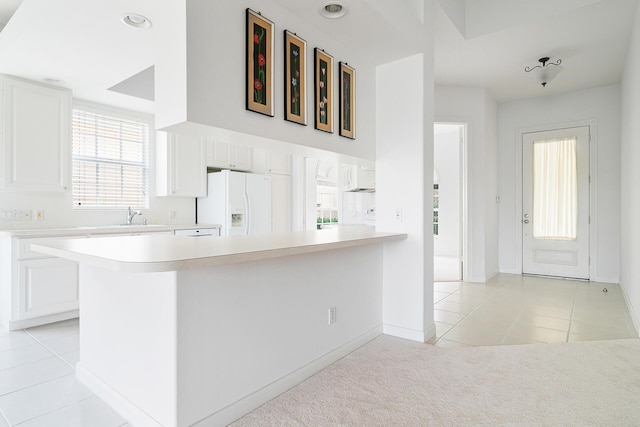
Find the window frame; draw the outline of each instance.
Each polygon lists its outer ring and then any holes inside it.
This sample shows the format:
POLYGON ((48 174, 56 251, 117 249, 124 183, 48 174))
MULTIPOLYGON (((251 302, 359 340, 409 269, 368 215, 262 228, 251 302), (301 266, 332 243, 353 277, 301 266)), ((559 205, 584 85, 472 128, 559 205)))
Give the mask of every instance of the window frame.
MULTIPOLYGON (((84 101, 74 100, 70 116, 71 138, 70 144, 71 170, 71 197, 72 209, 75 211, 118 211, 128 208, 128 205, 108 206, 83 206, 75 204, 74 183, 74 178, 73 171, 76 161, 76 157, 73 152, 73 125, 74 111, 77 110, 94 114, 107 116, 128 121, 134 121, 146 124, 148 127, 148 136, 147 140, 146 153, 144 201, 144 206, 130 206, 137 210, 146 211, 150 209, 150 203, 153 173, 153 156, 155 140, 155 130, 154 119, 152 115, 100 104, 84 101)), ((99 162, 99 163, 110 164, 127 164, 127 162, 110 161, 99 162)))

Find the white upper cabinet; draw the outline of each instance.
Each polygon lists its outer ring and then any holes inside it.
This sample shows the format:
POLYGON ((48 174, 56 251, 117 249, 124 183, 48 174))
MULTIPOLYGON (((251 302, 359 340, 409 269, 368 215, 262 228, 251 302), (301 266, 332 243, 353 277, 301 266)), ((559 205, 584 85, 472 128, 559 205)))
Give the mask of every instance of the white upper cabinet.
POLYGON ((2 88, 1 118, 0 123, 2 139, 2 152, 3 156, 0 189, 7 191, 37 191, 48 192, 69 191, 70 183, 71 107, 71 91, 64 89, 35 83, 7 76, 1 76, 2 88))
POLYGON ((252 172, 263 174, 291 175, 292 163, 292 158, 291 154, 280 151, 264 149, 265 148, 253 148, 253 165, 252 172))
POLYGON ((267 154, 267 161, 268 171, 270 174, 291 175, 291 154, 274 151, 269 151, 267 154))
POLYGON ((196 137, 162 132, 156 132, 156 153, 157 163, 156 186, 156 194, 160 196, 203 197, 207 195, 206 158, 206 147, 204 141, 196 137))
POLYGON ((243 171, 252 171, 253 165, 252 157, 253 153, 252 147, 221 142, 207 141, 207 167, 238 170, 243 171))

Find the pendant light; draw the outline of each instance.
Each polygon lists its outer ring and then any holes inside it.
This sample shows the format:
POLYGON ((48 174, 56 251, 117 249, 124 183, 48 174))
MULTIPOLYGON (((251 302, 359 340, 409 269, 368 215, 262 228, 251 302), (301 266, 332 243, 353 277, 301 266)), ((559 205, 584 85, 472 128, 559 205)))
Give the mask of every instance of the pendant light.
POLYGON ((562 61, 559 59, 555 62, 549 62, 550 58, 548 57, 539 58, 539 62, 543 65, 539 65, 532 67, 525 67, 525 72, 533 79, 544 87, 558 75, 563 69, 560 65, 562 61))

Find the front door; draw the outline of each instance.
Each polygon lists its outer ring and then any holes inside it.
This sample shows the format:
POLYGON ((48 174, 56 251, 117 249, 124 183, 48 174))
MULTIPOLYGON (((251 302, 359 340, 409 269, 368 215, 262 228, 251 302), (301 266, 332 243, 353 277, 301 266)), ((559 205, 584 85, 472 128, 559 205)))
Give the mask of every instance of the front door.
POLYGON ((589 126, 577 127, 523 134, 523 209, 522 216, 523 248, 523 273, 583 279, 589 279, 589 126))

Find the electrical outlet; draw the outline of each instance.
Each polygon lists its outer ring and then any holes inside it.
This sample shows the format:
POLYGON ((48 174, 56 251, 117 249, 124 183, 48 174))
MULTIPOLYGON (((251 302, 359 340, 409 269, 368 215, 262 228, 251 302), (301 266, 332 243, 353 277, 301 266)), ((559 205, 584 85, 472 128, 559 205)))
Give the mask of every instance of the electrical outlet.
POLYGON ((31 221, 32 219, 32 214, 31 209, 24 209, 23 211, 22 220, 25 221, 31 221))
POLYGON ((170 212, 169 210, 169 219, 175 219, 176 217, 176 211, 171 210, 170 212))
POLYGON ((32 214, 33 220, 40 221, 44 220, 44 209, 34 209, 32 214))
POLYGON ((396 222, 402 222, 403 220, 403 213, 401 208, 397 208, 395 211, 395 218, 396 222))
POLYGON ((336 307, 330 307, 328 311, 328 324, 330 325, 336 323, 337 319, 336 311, 336 307))

